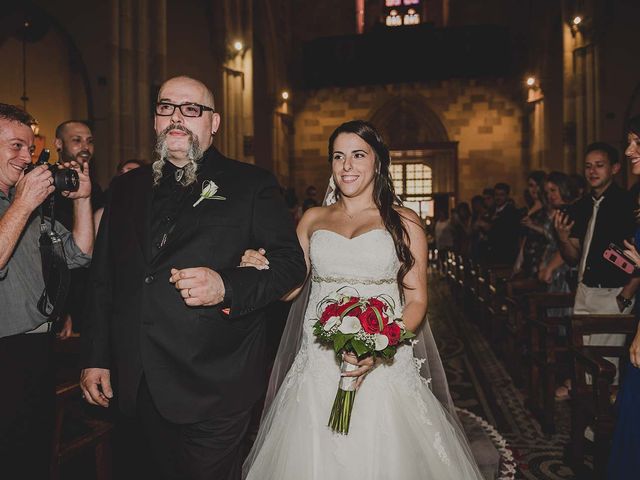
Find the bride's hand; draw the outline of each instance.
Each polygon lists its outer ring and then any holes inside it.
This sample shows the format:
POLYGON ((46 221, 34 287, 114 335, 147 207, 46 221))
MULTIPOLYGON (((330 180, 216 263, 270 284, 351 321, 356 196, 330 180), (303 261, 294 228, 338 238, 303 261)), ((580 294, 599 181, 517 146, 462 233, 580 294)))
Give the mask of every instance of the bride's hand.
POLYGON ((359 388, 366 375, 374 366, 374 358, 370 356, 358 361, 357 357, 352 353, 343 353, 343 360, 351 364, 361 367, 351 372, 346 372, 341 375, 348 377, 358 377, 356 381, 356 390, 359 388))
POLYGON ((269 269, 269 262, 265 255, 266 255, 266 251, 262 248, 258 250, 247 249, 244 253, 241 260, 239 267, 251 267, 255 268, 259 270, 269 269))

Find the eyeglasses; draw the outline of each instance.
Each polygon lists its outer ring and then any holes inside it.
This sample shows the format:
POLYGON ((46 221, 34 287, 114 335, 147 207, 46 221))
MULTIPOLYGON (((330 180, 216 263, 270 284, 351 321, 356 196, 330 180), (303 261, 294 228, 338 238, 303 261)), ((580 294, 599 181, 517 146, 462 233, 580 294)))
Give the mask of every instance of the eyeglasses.
POLYGON ((183 116, 188 117, 201 117, 204 111, 215 111, 213 108, 195 103, 174 104, 167 102, 160 102, 156 104, 155 111, 156 115, 161 116, 169 116, 173 115, 176 107, 179 108, 183 116))

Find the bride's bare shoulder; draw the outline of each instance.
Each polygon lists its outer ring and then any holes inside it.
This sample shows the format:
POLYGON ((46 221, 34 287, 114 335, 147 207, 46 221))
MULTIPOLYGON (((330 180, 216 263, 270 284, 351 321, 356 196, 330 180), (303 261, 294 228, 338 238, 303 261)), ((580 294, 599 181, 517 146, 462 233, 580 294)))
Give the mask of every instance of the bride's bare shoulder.
POLYGON ((398 212, 402 220, 403 225, 407 230, 410 235, 418 233, 419 234, 424 234, 424 230, 425 226, 423 221, 416 212, 406 207, 400 206, 394 206, 393 208, 398 212))
POLYGON ((424 225, 422 220, 415 211, 409 208, 402 206, 394 205, 393 207, 396 212, 398 212, 402 219, 403 223, 409 222, 420 226, 424 225))
POLYGON ((334 206, 322 206, 318 207, 313 207, 305 211, 298 225, 298 229, 304 231, 309 236, 316 230, 330 221, 330 218, 334 210, 334 206))

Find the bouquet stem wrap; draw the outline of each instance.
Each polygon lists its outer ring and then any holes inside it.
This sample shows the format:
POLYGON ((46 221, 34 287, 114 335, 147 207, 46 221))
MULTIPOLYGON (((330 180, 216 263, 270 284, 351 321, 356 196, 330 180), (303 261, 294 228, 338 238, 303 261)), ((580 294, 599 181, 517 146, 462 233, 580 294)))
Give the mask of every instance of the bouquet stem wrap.
MULTIPOLYGON (((348 434, 351 415, 353 407, 356 391, 356 384, 357 378, 353 377, 341 377, 329 420, 328 425, 335 433, 348 434)), ((343 360, 341 364, 341 373, 352 372, 360 367, 349 363, 343 360)))

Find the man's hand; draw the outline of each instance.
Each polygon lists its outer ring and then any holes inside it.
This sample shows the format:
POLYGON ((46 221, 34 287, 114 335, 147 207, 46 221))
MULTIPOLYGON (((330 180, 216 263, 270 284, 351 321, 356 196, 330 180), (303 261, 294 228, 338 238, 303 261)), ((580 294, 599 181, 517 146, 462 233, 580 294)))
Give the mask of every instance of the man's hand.
POLYGON ((73 323, 71 315, 67 313, 64 316, 63 326, 61 330, 57 335, 57 338, 61 340, 65 340, 74 336, 78 336, 73 331, 73 323))
POLYGON ((546 267, 542 267, 539 269, 538 276, 538 280, 543 283, 550 284, 551 284, 553 277, 553 270, 550 269, 546 267))
POLYGON ((23 175, 16 184, 15 198, 14 203, 30 213, 40 206, 44 201, 54 190, 52 174, 45 165, 38 166, 28 173, 23 175))
POLYGON ((636 268, 640 268, 640 255, 636 249, 634 244, 626 240, 623 240, 625 248, 623 253, 630 259, 635 263, 636 268))
POLYGON ((553 223, 559 239, 561 242, 566 243, 569 241, 570 234, 573 227, 576 221, 570 221, 570 217, 558 210, 555 210, 553 217, 553 223))
POLYGON ((73 192, 65 191, 61 192, 62 195, 71 199, 78 199, 89 198, 91 194, 91 183, 89 173, 89 163, 85 162, 81 165, 75 161, 66 162, 58 166, 59 169, 70 168, 76 171, 79 177, 79 187, 77 191, 73 192))
POLYGON ((108 407, 110 399, 113 398, 113 393, 110 380, 110 370, 99 368, 88 368, 81 371, 80 385, 83 393, 83 398, 90 404, 104 407, 108 407))
POLYGON ((223 281, 219 274, 215 271, 205 267, 196 267, 179 270, 175 268, 171 269, 171 276, 169 280, 180 293, 187 306, 213 306, 219 304, 224 300, 225 290, 223 281))

